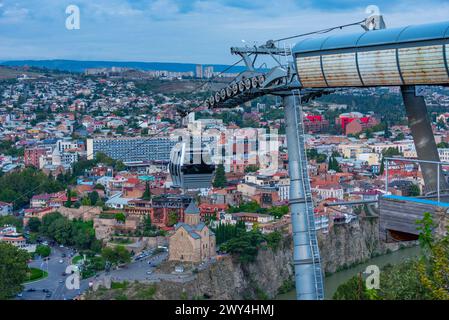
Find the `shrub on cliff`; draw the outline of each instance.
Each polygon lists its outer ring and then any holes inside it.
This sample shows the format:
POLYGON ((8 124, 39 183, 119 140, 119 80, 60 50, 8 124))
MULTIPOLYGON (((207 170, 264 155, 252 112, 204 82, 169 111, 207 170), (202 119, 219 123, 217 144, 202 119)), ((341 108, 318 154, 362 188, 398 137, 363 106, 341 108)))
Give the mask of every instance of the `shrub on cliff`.
POLYGON ((252 230, 252 231, 239 234, 237 237, 231 239, 225 243, 222 244, 220 248, 221 250, 232 254, 237 256, 239 261, 243 263, 252 262, 254 261, 257 255, 259 247, 265 242, 265 238, 260 231, 256 230, 252 230))
POLYGON ((423 219, 417 221, 418 229, 420 232, 420 243, 423 250, 422 256, 416 259, 407 261, 394 266, 388 266, 383 269, 380 275, 380 286, 379 290, 368 290, 365 286, 365 282, 358 277, 351 278, 348 282, 340 286, 334 296, 334 299, 345 300, 358 300, 369 299, 392 300, 449 300, 449 293, 447 288, 449 287, 449 235, 442 239, 437 241, 433 236, 433 232, 435 225, 430 214, 425 213, 423 219))

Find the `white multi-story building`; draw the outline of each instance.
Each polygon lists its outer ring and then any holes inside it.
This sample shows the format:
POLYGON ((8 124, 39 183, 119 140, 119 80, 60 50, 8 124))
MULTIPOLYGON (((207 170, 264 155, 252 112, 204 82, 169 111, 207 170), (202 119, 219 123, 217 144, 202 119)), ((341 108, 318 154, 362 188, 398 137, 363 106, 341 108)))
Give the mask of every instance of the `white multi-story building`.
POLYGON ((67 151, 65 150, 78 149, 79 147, 78 142, 70 139, 65 139, 61 140, 58 140, 56 144, 56 147, 60 153, 67 151))
POLYGON ((27 244, 26 240, 22 234, 18 233, 16 227, 8 225, 7 226, 1 227, 0 228, 0 242, 2 242, 10 244, 16 247, 27 251, 31 253, 36 251, 36 245, 33 245, 27 244))
POLYGON ((344 189, 337 185, 333 185, 331 186, 320 186, 313 189, 313 191, 317 192, 318 196, 322 199, 326 199, 333 198, 341 200, 343 200, 344 196, 344 189))
POLYGON ((289 200, 290 184, 290 179, 286 178, 287 179, 283 179, 279 180, 278 187, 279 200, 282 201, 287 201, 289 200))

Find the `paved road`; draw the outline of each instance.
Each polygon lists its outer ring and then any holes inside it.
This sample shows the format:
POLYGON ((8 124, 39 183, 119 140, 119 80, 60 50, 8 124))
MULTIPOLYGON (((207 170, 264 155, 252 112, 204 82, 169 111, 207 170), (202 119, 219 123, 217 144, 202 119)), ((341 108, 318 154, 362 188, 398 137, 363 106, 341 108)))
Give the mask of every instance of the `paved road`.
MULTIPOLYGON (((168 258, 168 253, 164 252, 153 256, 149 256, 141 260, 132 262, 125 267, 118 270, 112 270, 107 273, 105 272, 99 273, 98 278, 92 278, 80 280, 80 290, 71 290, 66 287, 66 280, 67 276, 63 275, 71 261, 69 254, 72 250, 67 248, 53 247, 49 262, 45 262, 41 259, 32 261, 29 266, 43 269, 49 273, 47 278, 30 283, 25 284, 24 288, 23 296, 16 299, 29 300, 70 300, 89 289, 89 283, 94 283, 101 280, 105 276, 110 276, 113 281, 128 281, 157 282, 162 280, 178 282, 187 282, 195 279, 196 275, 190 272, 182 274, 168 274, 154 273, 156 267, 168 258), (50 290, 51 297, 46 297, 47 293, 42 291, 45 289, 50 290), (36 291, 31 292, 27 292, 31 288, 36 291), (68 257, 62 258, 64 252, 68 257), (64 263, 59 263, 61 259, 64 263)), ((199 266, 199 270, 206 269, 214 260, 199 266)))
POLYGON ((147 280, 147 278, 151 277, 156 267, 165 260, 166 260, 169 254, 165 252, 154 256, 150 256, 138 261, 131 263, 124 268, 117 270, 112 270, 106 275, 111 276, 112 279, 120 281, 125 280, 133 281, 135 280, 140 281, 147 280), (151 275, 147 274, 148 270, 152 273, 151 275), (150 266, 149 261, 151 264, 150 266))
POLYGON ((67 276, 63 275, 69 265, 71 265, 71 258, 68 254, 75 252, 71 248, 52 247, 52 253, 48 262, 41 259, 33 260, 28 266, 42 269, 48 272, 48 278, 25 284, 24 287, 23 296, 17 299, 26 300, 71 300, 83 292, 88 289, 90 280, 91 282, 93 278, 82 280, 80 282, 80 290, 71 290, 66 287, 66 283, 67 276), (49 290, 49 297, 46 296, 48 294, 42 290, 49 290), (33 289, 36 291, 29 292, 28 289, 33 289), (64 253, 66 257, 61 257, 64 253))
MULTIPOLYGON (((64 294, 69 292, 64 291, 66 276, 61 275, 66 271, 67 266, 70 265, 70 260, 69 253, 73 252, 73 250, 68 248, 61 248, 56 246, 52 248, 52 252, 47 262, 42 259, 37 259, 32 261, 28 266, 42 269, 48 272, 48 276, 44 279, 25 284, 22 299, 31 300, 64 300, 64 294), (45 289, 50 291, 51 297, 46 297, 47 293, 42 291, 45 289), (62 258, 62 254, 66 254, 66 258, 62 258), (27 291, 30 289, 36 290, 32 292, 27 291)), ((76 296, 76 292, 75 294, 70 296, 76 296)))
MULTIPOLYGON (((30 283, 24 284, 24 290, 21 297, 16 299, 23 300, 70 300, 74 298, 85 291, 89 288, 89 283, 97 281, 94 277, 80 281, 80 290, 71 290, 66 287, 66 282, 67 276, 63 275, 66 270, 67 266, 71 265, 71 259, 68 254, 74 251, 68 248, 52 247, 52 253, 48 262, 41 259, 33 260, 28 266, 42 269, 48 272, 47 278, 30 283), (49 290, 52 297, 47 297, 47 293, 42 290, 49 290), (66 254, 66 258, 62 258, 62 254, 66 254), (34 291, 27 291, 32 288, 34 291)), ((167 258, 168 254, 165 252, 152 257, 150 256, 138 261, 134 261, 124 268, 117 270, 113 270, 108 273, 105 272, 99 273, 98 279, 105 275, 109 275, 115 280, 120 281, 127 280, 132 281, 136 280, 141 281, 147 280, 151 276, 146 273, 149 271, 154 272, 155 267, 167 258)))
MULTIPOLYGON (((168 257, 168 253, 163 253, 153 257, 148 258, 143 261, 131 264, 127 268, 120 270, 115 270, 110 272, 109 275, 112 281, 122 281, 127 280, 131 281, 136 280, 146 282, 158 282, 162 280, 185 283, 195 279, 196 275, 191 272, 179 273, 170 273, 166 274, 158 273, 154 273, 155 265, 158 265, 168 257), (148 266, 148 260, 152 263, 153 267, 148 266), (151 270, 151 275, 146 273, 151 270)), ((198 268, 199 271, 206 269, 212 264, 216 262, 216 258, 201 264, 198 268)))

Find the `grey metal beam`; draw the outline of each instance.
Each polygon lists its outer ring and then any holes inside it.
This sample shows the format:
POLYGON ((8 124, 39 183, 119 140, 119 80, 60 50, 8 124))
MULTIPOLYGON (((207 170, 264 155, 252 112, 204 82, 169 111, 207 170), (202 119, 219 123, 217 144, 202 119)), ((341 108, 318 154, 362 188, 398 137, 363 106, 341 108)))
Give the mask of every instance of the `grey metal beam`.
MULTIPOLYGON (((424 97, 416 96, 415 91, 415 86, 401 86, 401 90, 408 120, 417 153, 418 159, 429 161, 440 162, 437 146, 434 137, 431 125, 427 113, 427 108, 424 97)), ((449 187, 440 169, 438 164, 426 163, 421 163, 421 169, 425 184, 425 193, 428 194, 437 192, 438 188, 438 180, 440 185, 439 189, 444 190, 449 189, 449 187)))
POLYGON ((283 97, 286 127, 287 144, 289 156, 290 196, 290 205, 294 246, 293 255, 295 275, 297 300, 314 300, 318 299, 314 269, 314 263, 309 228, 305 198, 306 196, 304 186, 303 176, 301 173, 302 165, 300 159, 300 142, 298 134, 298 129, 296 104, 299 103, 297 96, 292 95, 288 95, 283 97))

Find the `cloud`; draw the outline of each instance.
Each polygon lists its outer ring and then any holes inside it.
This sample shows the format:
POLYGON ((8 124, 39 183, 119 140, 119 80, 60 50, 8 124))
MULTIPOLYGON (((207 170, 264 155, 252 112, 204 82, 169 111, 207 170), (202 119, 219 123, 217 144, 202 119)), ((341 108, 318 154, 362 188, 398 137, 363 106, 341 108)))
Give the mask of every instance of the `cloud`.
MULTIPOLYGON (((365 8, 373 2, 379 6, 389 27, 448 20, 449 5, 446 1, 430 0, 425 2, 414 0, 385 1, 341 0, 286 0, 270 1, 240 0, 47 0, 22 0, 18 2, 14 0, 0 0, 0 53, 0 60, 33 58, 38 59, 77 59, 153 61, 168 61, 210 63, 232 63, 238 58, 229 55, 229 47, 240 44, 242 39, 252 42, 262 43, 268 40, 361 20, 366 17, 365 8), (70 4, 77 4, 81 9, 81 29, 71 31, 65 30, 65 7, 70 4)), ((360 28, 354 27, 340 32, 360 31, 360 28)))

